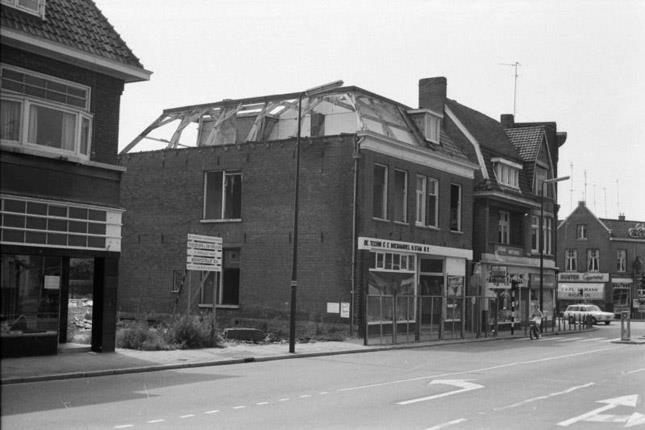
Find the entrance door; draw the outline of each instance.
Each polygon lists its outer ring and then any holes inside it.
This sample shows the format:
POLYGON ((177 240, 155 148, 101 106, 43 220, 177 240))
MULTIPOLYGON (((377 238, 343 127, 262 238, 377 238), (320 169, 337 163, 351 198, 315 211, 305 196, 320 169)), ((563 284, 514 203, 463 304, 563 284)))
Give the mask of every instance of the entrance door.
POLYGON ((94 275, 94 258, 69 258, 69 269, 67 294, 61 298, 61 306, 66 306, 66 313, 63 309, 61 316, 66 314, 66 318, 61 318, 61 336, 60 343, 70 343, 87 345, 91 345, 92 334, 92 330, 94 275))

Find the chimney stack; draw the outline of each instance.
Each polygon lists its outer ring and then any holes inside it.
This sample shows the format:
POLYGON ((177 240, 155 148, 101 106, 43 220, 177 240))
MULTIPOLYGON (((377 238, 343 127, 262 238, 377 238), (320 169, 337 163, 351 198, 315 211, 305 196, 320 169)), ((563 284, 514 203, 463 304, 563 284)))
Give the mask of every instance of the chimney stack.
POLYGON ((619 214, 618 220, 621 221, 625 221, 625 214, 623 213, 621 214, 619 214))
POLYGON ((442 116, 443 116, 447 90, 447 81, 445 77, 435 77, 431 78, 419 79, 419 108, 424 109, 428 109, 442 116))
POLYGON ((507 129, 509 128, 513 128, 514 126, 514 115, 512 114, 501 114, 500 118, 500 122, 503 128, 507 129))

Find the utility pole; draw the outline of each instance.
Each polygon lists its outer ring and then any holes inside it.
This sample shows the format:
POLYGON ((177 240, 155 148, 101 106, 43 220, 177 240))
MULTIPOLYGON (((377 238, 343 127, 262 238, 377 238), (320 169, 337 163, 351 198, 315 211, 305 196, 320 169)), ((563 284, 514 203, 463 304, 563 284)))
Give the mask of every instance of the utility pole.
POLYGON ((513 107, 513 112, 514 118, 517 114, 517 108, 516 110, 517 102, 517 90, 518 70, 518 66, 522 66, 521 65, 518 61, 513 62, 515 63, 497 63, 500 65, 506 66, 510 66, 514 68, 514 86, 513 107))

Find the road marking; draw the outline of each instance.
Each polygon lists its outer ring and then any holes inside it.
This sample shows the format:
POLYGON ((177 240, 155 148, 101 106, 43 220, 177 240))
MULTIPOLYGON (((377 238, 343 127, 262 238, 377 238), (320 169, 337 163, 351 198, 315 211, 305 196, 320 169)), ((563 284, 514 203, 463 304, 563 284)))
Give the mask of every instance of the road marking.
POLYGON ((180 418, 184 419, 186 418, 190 418, 196 416, 193 414, 188 414, 180 416, 180 418))
POLYGON ((148 424, 152 424, 159 423, 166 421, 163 419, 154 419, 156 420, 151 420, 147 421, 148 424))
POLYGON ((433 380, 428 384, 445 384, 460 387, 459 389, 439 394, 398 402, 395 404, 402 405, 407 405, 425 401, 431 400, 448 396, 460 393, 474 390, 479 389, 485 387, 482 385, 473 383, 466 380, 433 380))
POLYGON ((132 424, 123 424, 125 425, 120 425, 114 426, 114 429, 121 429, 133 427, 135 426, 132 424))
POLYGON ((422 380, 440 378, 452 376, 483 372, 491 370, 502 369, 521 365, 532 364, 545 361, 557 360, 611 350, 613 351, 616 349, 615 345, 610 347, 602 348, 586 351, 555 356, 534 360, 518 362, 512 362, 494 366, 483 368, 466 370, 433 375, 429 375, 397 380, 351 387, 342 388, 335 390, 338 392, 343 392, 380 387, 402 383, 412 382, 422 380))
POLYGON ((645 371, 645 368, 641 368, 639 369, 638 369, 630 371, 625 372, 624 374, 627 375, 640 372, 645 371))
POLYGON ((277 401, 282 402, 283 402, 291 400, 288 398, 282 398, 277 401))
POLYGON ((205 411, 204 414, 214 414, 220 412, 219 410, 211 410, 209 411, 205 411))
POLYGON ((461 423, 466 421, 468 420, 464 418, 460 418, 458 419, 441 424, 431 427, 425 430, 437 430, 453 425, 461 423))
MULTIPOLYGON (((564 421, 558 422, 558 426, 566 427, 580 421, 590 421, 595 422, 596 418, 601 412, 621 406, 635 407, 639 396, 635 394, 597 401, 597 403, 606 403, 606 405, 583 414, 564 421)), ((642 414, 635 413, 630 416, 622 417, 615 417, 621 419, 619 422, 626 422, 625 428, 644 422, 642 414), (624 417, 625 421, 621 421, 624 417)), ((602 419, 609 419, 606 414, 602 414, 602 419)))
POLYGON ((565 342, 577 340, 584 339, 584 337, 567 337, 569 338, 565 338, 557 340, 557 342, 565 342))
POLYGON ((595 385, 595 383, 591 382, 586 384, 569 388, 563 391, 553 393, 528 399, 509 405, 501 407, 495 408, 492 410, 498 411, 512 408, 524 405, 535 401, 547 399, 553 397, 569 393, 582 388, 586 388, 595 385))
POLYGON ((232 407, 232 409, 237 410, 246 408, 246 406, 242 405, 238 405, 240 406, 236 406, 232 407))
POLYGON ((305 395, 300 395, 299 398, 309 398, 313 396, 309 394, 303 394, 305 395))
POLYGON ((598 337, 594 338, 590 338, 583 340, 579 341, 582 342, 587 342, 602 341, 607 339, 602 337, 601 337, 598 337))
POLYGON ((256 405, 260 406, 269 404, 269 402, 265 401, 261 402, 256 403, 256 405))
POLYGON ((325 395, 330 394, 326 391, 323 391, 319 393, 321 395, 325 395))

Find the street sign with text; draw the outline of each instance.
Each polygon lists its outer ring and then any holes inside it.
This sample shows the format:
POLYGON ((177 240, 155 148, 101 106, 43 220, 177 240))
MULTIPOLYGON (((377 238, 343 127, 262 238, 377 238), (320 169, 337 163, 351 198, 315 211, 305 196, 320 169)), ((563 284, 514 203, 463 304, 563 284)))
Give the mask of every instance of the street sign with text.
POLYGON ((186 266, 187 270, 209 271, 218 272, 222 272, 222 238, 219 237, 193 234, 189 233, 187 237, 187 257, 186 266))

